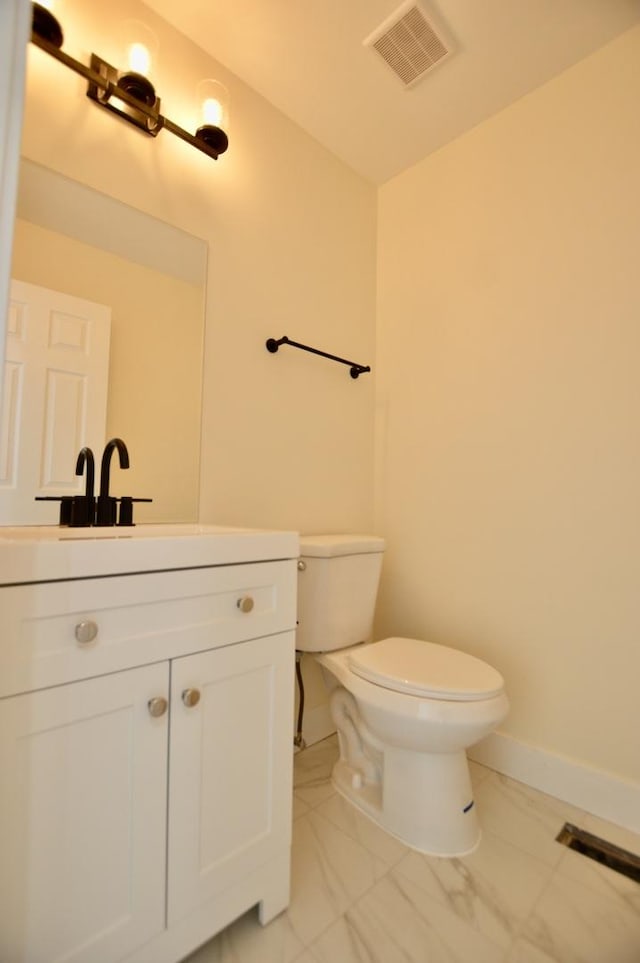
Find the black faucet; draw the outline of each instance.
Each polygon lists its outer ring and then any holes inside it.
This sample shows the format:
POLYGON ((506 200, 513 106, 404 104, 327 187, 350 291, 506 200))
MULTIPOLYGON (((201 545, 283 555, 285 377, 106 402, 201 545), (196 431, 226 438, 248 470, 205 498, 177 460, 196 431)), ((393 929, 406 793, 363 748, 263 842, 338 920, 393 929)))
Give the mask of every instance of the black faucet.
POLYGON ((118 450, 120 469, 129 469, 129 458, 126 444, 119 438, 112 438, 106 445, 102 457, 99 495, 97 501, 96 526, 110 526, 116 524, 116 498, 109 495, 110 462, 114 449, 118 450))
POLYGON ((76 475, 82 475, 86 464, 86 480, 85 495, 87 499, 93 500, 94 495, 95 462, 93 453, 91 449, 87 447, 83 447, 80 451, 78 455, 75 471, 76 475))
MULTIPOLYGON (((75 474, 81 476, 86 466, 85 496, 75 496, 71 499, 70 516, 68 522, 71 526, 77 527, 93 525, 95 516, 94 482, 95 472, 95 464, 93 452, 90 448, 84 447, 80 450, 77 460, 75 474)), ((61 523, 62 521, 62 510, 61 512, 61 523)))

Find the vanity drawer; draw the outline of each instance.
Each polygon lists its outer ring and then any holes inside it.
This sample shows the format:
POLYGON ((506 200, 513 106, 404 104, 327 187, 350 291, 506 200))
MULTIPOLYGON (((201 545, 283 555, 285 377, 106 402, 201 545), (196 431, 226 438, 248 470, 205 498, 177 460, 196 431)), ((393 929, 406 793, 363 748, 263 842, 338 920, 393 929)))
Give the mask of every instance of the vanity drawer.
POLYGON ((296 619, 296 560, 279 561, 3 587, 0 591, 0 697, 77 680, 295 629, 296 619))

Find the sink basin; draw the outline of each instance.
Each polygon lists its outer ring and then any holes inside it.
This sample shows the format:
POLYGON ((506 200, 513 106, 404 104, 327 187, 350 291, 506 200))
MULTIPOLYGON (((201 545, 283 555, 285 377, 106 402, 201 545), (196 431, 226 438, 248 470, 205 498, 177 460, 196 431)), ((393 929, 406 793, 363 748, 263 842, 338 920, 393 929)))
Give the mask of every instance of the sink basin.
POLYGON ((297 533, 185 523, 137 525, 129 527, 106 527, 70 528, 55 526, 30 526, 0 527, 0 585, 94 577, 109 575, 261 561, 297 557, 300 552, 297 533))

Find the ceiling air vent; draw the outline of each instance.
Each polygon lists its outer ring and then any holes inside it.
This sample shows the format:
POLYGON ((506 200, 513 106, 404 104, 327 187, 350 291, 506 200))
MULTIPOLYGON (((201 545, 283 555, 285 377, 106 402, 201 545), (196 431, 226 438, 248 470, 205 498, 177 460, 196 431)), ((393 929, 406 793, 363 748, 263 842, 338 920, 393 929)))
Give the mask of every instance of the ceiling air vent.
POLYGON ((419 6, 411 0, 399 8, 377 29, 362 43, 375 49, 406 87, 411 86, 450 54, 450 49, 436 31, 419 6))

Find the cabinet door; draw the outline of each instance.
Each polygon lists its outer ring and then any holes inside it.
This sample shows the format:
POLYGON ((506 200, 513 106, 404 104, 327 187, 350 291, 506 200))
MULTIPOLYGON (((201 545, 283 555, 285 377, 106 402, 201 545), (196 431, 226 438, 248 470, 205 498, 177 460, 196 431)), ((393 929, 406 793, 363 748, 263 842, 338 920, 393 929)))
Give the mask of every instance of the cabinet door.
POLYGON ((155 696, 168 697, 168 662, 0 700, 0 960, 22 963, 113 963, 164 928, 165 882, 167 715, 151 717, 147 702, 155 696))
POLYGON ((170 748, 168 925, 172 924, 243 878, 290 845, 291 830, 292 730, 294 635, 290 632, 174 660, 172 664, 172 698, 170 748), (201 695, 196 705, 187 705, 192 689, 201 695))

